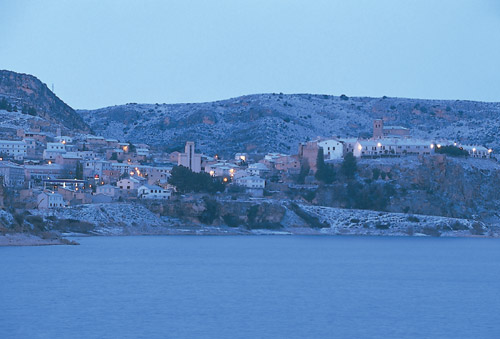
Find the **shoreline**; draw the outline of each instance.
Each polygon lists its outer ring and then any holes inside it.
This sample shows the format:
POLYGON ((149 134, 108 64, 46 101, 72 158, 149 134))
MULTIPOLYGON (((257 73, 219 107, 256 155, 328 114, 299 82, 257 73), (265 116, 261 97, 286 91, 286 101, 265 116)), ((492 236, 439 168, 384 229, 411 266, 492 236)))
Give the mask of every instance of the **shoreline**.
POLYGON ((292 229, 274 230, 258 229, 253 230, 235 229, 231 232, 227 231, 201 230, 172 229, 170 232, 152 233, 120 234, 98 234, 70 233, 65 235, 60 238, 44 239, 33 234, 19 233, 4 234, 0 236, 0 247, 15 247, 38 246, 69 245, 80 245, 71 238, 103 237, 117 237, 140 236, 321 236, 334 237, 338 236, 357 237, 386 237, 445 238, 467 238, 496 239, 499 237, 488 235, 458 234, 443 234, 438 237, 421 233, 417 233, 410 235, 397 232, 393 232, 370 234, 366 234, 354 232, 350 233, 344 233, 322 232, 321 229, 311 229, 307 230, 299 228, 294 230, 292 229))

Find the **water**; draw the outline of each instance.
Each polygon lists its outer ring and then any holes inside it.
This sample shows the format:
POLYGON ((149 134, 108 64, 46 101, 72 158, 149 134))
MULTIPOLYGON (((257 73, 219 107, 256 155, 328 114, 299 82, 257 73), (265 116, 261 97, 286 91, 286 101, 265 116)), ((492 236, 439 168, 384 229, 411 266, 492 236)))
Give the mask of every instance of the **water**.
POLYGON ((77 239, 81 246, 15 247, 0 249, 0 338, 331 338, 499 338, 500 331, 500 240, 487 239, 279 236, 178 236, 156 237, 95 237, 77 239))

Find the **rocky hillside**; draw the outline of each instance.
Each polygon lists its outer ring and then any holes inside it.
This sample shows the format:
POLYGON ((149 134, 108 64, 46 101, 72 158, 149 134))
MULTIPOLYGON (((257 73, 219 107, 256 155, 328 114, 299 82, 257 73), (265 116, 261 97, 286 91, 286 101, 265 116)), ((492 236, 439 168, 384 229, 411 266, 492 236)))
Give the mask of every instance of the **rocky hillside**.
POLYGON ((13 108, 13 112, 20 116, 23 115, 27 117, 38 117, 50 124, 59 125, 78 132, 86 132, 90 130, 88 126, 78 114, 74 110, 55 95, 47 86, 34 76, 26 74, 22 74, 0 69, 0 99, 5 99, 9 106, 13 108))
POLYGON ((229 155, 237 151, 258 152, 279 152, 292 153, 296 152, 298 142, 318 136, 371 136, 373 119, 383 118, 387 125, 401 125, 411 128, 415 137, 454 139, 464 143, 482 144, 495 148, 500 148, 500 140, 496 137, 500 126, 500 103, 490 103, 466 101, 430 100, 395 98, 377 98, 298 94, 291 95, 277 94, 260 94, 240 97, 221 101, 191 104, 129 104, 87 111, 78 111, 87 123, 99 134, 120 139, 157 145, 168 151, 181 148, 186 140, 196 140, 200 150, 209 154, 217 153, 229 155))

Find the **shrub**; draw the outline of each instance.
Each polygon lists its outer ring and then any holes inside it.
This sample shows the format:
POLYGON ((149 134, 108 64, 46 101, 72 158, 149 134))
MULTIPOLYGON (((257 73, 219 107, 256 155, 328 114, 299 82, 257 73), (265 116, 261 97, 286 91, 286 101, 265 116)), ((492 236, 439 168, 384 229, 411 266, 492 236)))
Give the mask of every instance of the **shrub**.
POLYGON ((231 214, 227 214, 222 217, 225 223, 230 227, 237 227, 241 224, 241 220, 236 216, 231 214))
POLYGON ((379 221, 375 224, 375 227, 378 229, 389 229, 390 225, 389 223, 383 223, 379 221))
POLYGON ((426 226, 428 227, 424 227, 421 232, 424 234, 431 236, 437 237, 441 236, 441 232, 435 227, 430 227, 426 226))
POLYGON ((469 156, 469 153, 465 150, 463 148, 451 145, 447 146, 436 147, 435 152, 441 154, 445 154, 456 157, 465 157, 469 156))
POLYGON ((418 217, 411 215, 409 216, 408 216, 407 220, 411 222, 415 222, 418 223, 420 221, 418 217))

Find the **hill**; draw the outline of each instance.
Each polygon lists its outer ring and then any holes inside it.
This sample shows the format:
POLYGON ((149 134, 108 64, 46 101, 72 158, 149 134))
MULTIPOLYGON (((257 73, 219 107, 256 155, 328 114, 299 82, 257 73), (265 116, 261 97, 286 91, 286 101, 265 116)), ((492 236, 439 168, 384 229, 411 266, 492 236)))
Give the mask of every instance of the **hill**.
POLYGON ((371 136, 373 119, 383 118, 387 125, 400 125, 411 128, 413 136, 425 138, 444 138, 457 140, 463 143, 482 144, 499 149, 500 142, 496 136, 500 125, 500 103, 491 103, 456 100, 426 100, 422 99, 353 97, 306 94, 256 94, 214 102, 183 104, 129 104, 93 110, 82 110, 78 112, 97 134, 135 142, 142 142, 157 146, 167 151, 180 150, 187 139, 196 141, 198 149, 209 154, 217 153, 229 155, 236 152, 276 152, 295 153, 299 142, 319 136, 337 136, 346 137, 371 136))
MULTIPOLYGON (((37 124, 51 125, 53 127, 61 127, 78 132, 86 132, 90 131, 89 127, 77 113, 54 94, 47 86, 34 76, 5 70, 0 70, 0 99, 5 107, 0 108, 9 112, 12 117, 18 116, 19 119, 24 121, 28 119, 35 120, 31 117, 37 117, 37 124), (25 115, 22 118, 21 114, 25 115)), ((2 117, 2 126, 5 121, 5 111, 2 117)))

